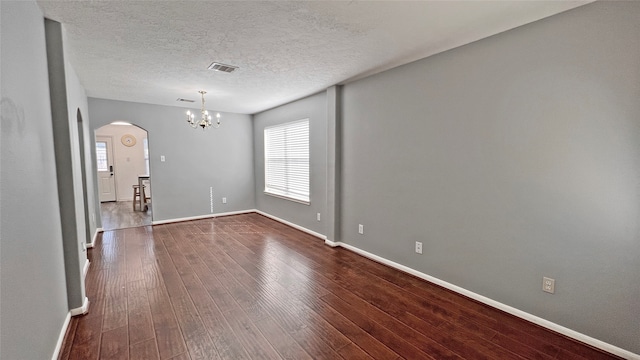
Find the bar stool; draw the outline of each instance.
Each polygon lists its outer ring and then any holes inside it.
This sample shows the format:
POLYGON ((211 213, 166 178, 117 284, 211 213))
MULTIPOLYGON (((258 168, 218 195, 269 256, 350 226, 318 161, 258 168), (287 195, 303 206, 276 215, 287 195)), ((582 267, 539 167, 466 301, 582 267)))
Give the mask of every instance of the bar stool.
MULTIPOLYGON (((147 211, 148 209, 148 205, 151 201, 150 193, 148 196, 143 188, 144 200, 143 202, 144 206, 144 211, 147 211)), ((146 184, 144 187, 146 188, 146 184)))
MULTIPOLYGON (((141 190, 139 185, 134 185, 132 186, 133 190, 133 211, 136 211, 136 204, 140 202, 141 197, 145 199, 145 203, 146 201, 145 192, 144 190, 145 186, 143 185, 141 190)), ((140 211, 145 211, 141 207, 140 211)))

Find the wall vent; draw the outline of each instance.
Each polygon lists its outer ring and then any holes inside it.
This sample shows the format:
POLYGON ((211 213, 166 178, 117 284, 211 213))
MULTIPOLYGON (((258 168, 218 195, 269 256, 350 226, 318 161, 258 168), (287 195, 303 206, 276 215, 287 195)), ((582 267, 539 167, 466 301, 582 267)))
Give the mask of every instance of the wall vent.
POLYGON ((213 62, 208 68, 209 70, 213 70, 223 72, 230 73, 234 71, 239 68, 236 66, 228 65, 215 62, 213 62))
POLYGON ((176 101, 181 102, 188 102, 192 103, 196 101, 194 100, 181 98, 177 98, 176 101))

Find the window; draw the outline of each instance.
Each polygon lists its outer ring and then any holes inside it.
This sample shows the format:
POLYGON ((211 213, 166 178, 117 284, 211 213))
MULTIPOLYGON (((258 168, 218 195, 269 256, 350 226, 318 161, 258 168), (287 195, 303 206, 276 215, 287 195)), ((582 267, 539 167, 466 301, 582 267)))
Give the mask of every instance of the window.
POLYGON ((108 171, 108 166, 107 147, 107 143, 105 142, 97 141, 96 144, 97 169, 97 171, 108 171))
POLYGON ((269 127, 264 129, 265 151, 265 193, 272 195, 307 204, 310 204, 309 177, 309 119, 305 119, 269 127))

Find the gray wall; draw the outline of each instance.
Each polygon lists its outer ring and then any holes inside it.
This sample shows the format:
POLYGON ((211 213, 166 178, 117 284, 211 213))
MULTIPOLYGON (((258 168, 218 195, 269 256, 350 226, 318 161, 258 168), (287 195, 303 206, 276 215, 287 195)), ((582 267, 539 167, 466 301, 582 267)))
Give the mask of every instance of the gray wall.
MULTIPOLYGON (((81 84, 75 71, 67 59, 65 65, 65 69, 69 119, 72 132, 72 139, 73 153, 76 158, 77 163, 76 167, 79 180, 82 184, 82 187, 76 187, 76 196, 84 198, 83 199, 85 209, 79 208, 80 213, 77 215, 87 219, 82 223, 85 225, 86 241, 91 242, 98 226, 96 221, 100 218, 95 213, 96 202, 93 197, 96 178, 94 174, 97 172, 90 170, 95 166, 91 157, 91 148, 94 147, 93 137, 93 133, 90 129, 90 122, 88 108, 88 100, 84 88, 81 84), (84 168, 82 165, 81 146, 84 150, 84 168), (78 111, 81 113, 82 123, 78 123, 78 111), (83 182, 82 175, 83 169, 86 176, 83 182)), ((65 45, 65 53, 69 52, 65 45)), ((66 45, 66 38, 62 37, 66 45)))
POLYGON ((349 84, 342 89, 342 241, 514 307, 636 353, 640 353, 640 241, 638 181, 640 177, 640 2, 598 2, 349 84), (556 278, 556 292, 553 296, 541 291, 542 276, 556 278), (414 241, 423 241, 424 255, 414 254, 414 241), (357 235, 358 224, 365 225, 365 235, 357 235))
MULTIPOLYGON (((400 68, 346 85, 338 99, 341 117, 337 148, 341 165, 339 208, 340 240, 449 282, 639 354, 640 240, 638 181, 640 174, 640 83, 639 2, 594 3, 400 68), (541 293, 541 276, 555 277, 556 295, 541 293), (413 243, 424 241, 424 255, 413 254, 413 243), (357 235, 357 224, 365 224, 365 235, 357 235)), ((184 109, 95 99, 89 99, 88 115, 79 83, 67 66, 66 73, 69 119, 74 119, 78 107, 83 113, 88 152, 94 157, 93 130, 115 120, 129 121, 149 131, 155 221, 209 214, 209 186, 215 187, 214 213, 256 208, 321 233, 328 233, 325 224, 314 219, 317 212, 326 213, 327 194, 328 120, 328 94, 320 94, 255 115, 254 126, 248 115, 224 114, 222 129, 201 132, 184 125, 184 109), (311 121, 312 205, 306 206, 263 195, 262 132, 265 126, 309 117, 311 121), (230 199, 226 206, 219 201, 223 195, 230 199)), ((50 358, 68 310, 48 82, 43 17, 35 2, 0 2, 2 32, 0 159, 0 260, 0 358, 50 358)), ((96 200, 95 163, 88 160, 92 171, 86 185, 96 200)), ((97 201, 89 200, 89 211, 100 211, 97 201)))
MULTIPOLYGON (((218 129, 209 129, 205 131, 190 128, 186 123, 186 108, 164 106, 89 98, 89 111, 92 133, 95 129, 115 121, 127 121, 148 131, 150 162, 150 172, 152 187, 153 220, 158 221, 183 218, 210 214, 210 187, 214 187, 214 213, 254 209, 254 191, 252 129, 251 116, 231 113, 222 113, 222 126, 218 129), (227 197, 227 204, 222 204, 221 197, 227 197), (161 154, 165 156, 166 162, 159 161, 161 154)), ((92 158, 95 159, 95 149, 92 147, 92 158)), ((96 187, 94 197, 98 199, 96 187)))
MULTIPOLYGON (((70 308, 81 308, 85 297, 84 286, 83 269, 87 260, 85 247, 86 237, 85 217, 78 131, 76 111, 70 112, 70 104, 68 96, 66 69, 71 67, 65 62, 62 26, 59 22, 45 19, 45 35, 47 46, 47 58, 48 68, 55 155, 60 213, 61 219, 68 301, 70 308)), ((81 100, 84 96, 77 95, 81 100)))
POLYGON ((14 2, 2 1, 0 5, 1 19, 1 99, 2 109, 0 133, 0 219, 0 259, 1 263, 0 286, 0 358, 5 359, 42 359, 51 358, 66 315, 68 311, 56 173, 45 45, 44 17, 35 2, 27 1, 14 2))
POLYGON ((326 230, 323 221, 317 222, 316 214, 320 212, 321 216, 326 216, 327 190, 327 134, 326 130, 327 108, 326 94, 324 92, 254 115, 254 133, 253 137, 255 165, 255 187, 256 209, 260 210, 313 231, 324 234, 326 230), (264 128, 273 125, 304 119, 309 118, 310 124, 310 205, 303 204, 264 194, 265 181, 264 164, 264 128))

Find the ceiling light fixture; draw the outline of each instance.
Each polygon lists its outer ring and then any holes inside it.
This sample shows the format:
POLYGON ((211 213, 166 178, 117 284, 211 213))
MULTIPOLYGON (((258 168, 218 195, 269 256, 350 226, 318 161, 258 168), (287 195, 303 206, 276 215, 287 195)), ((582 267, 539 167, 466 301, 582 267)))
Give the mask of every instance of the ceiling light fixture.
POLYGON ((201 94, 202 103, 201 108, 201 119, 198 121, 195 120, 195 114, 190 111, 187 111, 187 122, 192 128, 196 128, 200 127, 204 130, 210 127, 219 128, 221 124, 220 119, 220 113, 216 113, 216 118, 217 120, 214 126, 212 122, 212 117, 206 109, 205 111, 205 105, 204 94, 206 94, 206 91, 202 90, 198 92, 201 94))

